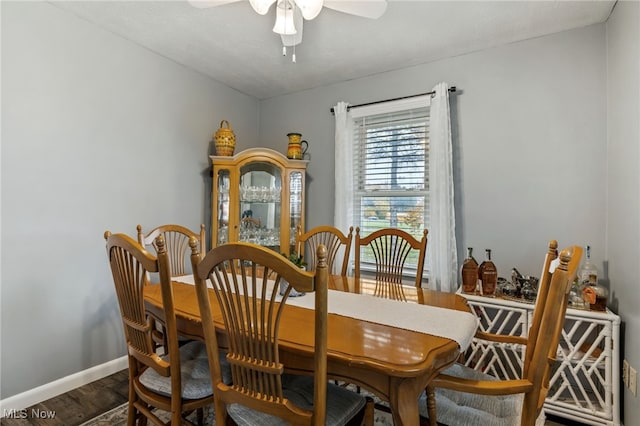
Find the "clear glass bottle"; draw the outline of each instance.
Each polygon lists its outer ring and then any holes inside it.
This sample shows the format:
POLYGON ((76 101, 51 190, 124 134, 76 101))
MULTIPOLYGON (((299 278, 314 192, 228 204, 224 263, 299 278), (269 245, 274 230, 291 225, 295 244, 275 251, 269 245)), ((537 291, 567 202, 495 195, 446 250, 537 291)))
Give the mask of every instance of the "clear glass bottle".
POLYGON ((592 282, 592 281, 597 283, 598 275, 598 270, 594 263, 591 260, 591 256, 590 247, 591 246, 587 245, 585 250, 586 254, 585 260, 582 266, 578 275, 580 285, 585 286, 592 282))
POLYGON ((462 278, 462 289, 464 293, 470 293, 472 294, 476 292, 477 285, 478 281, 478 262, 474 259, 472 254, 473 248, 469 247, 468 249, 468 256, 463 263, 461 272, 462 278))
POLYGON ((607 288, 597 283, 597 275, 591 274, 589 277, 590 282, 582 287, 582 298, 586 307, 587 305, 590 310, 597 311, 606 311, 607 306, 608 292, 607 288))
POLYGON ((571 288, 568 299, 569 306, 575 309, 585 309, 584 300, 582 294, 582 289, 578 277, 576 276, 571 288))
POLYGON ((584 302, 585 308, 587 307, 591 310, 598 311, 606 311, 608 295, 608 290, 603 286, 598 283, 598 270, 594 263, 591 260, 591 255, 590 246, 586 245, 586 255, 585 260, 580 270, 579 277, 581 288, 582 297, 584 302))

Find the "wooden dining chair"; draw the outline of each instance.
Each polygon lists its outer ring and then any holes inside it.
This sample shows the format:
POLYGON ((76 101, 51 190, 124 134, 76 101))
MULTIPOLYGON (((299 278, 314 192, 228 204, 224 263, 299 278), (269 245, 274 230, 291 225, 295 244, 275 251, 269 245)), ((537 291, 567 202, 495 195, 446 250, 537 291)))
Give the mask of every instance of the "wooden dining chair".
POLYGON ((155 242, 158 235, 163 235, 170 262, 171 277, 186 275, 190 272, 186 266, 190 267, 189 258, 190 253, 189 244, 189 238, 194 237, 197 239, 200 245, 200 251, 202 254, 206 253, 205 224, 201 224, 199 232, 197 233, 183 226, 174 224, 167 224, 159 226, 153 229, 146 234, 142 231, 142 226, 138 224, 137 228, 138 242, 144 247, 152 247, 157 251, 155 242))
POLYGON ((316 249, 321 244, 325 246, 328 252, 327 259, 329 274, 333 273, 339 269, 342 276, 346 276, 349 264, 349 256, 352 243, 353 227, 350 227, 348 235, 343 234, 339 229, 328 225, 314 227, 305 233, 302 233, 302 229, 299 225, 296 230, 296 240, 295 245, 298 256, 305 255, 308 269, 314 271, 317 263, 316 249), (341 258, 342 262, 334 268, 334 264, 338 253, 341 253, 341 258))
POLYGON ((395 228, 385 228, 377 230, 365 237, 360 236, 359 226, 356 230, 355 243, 355 276, 356 280, 360 277, 363 253, 373 256, 375 264, 375 277, 377 281, 393 284, 402 285, 404 276, 406 272, 407 261, 410 255, 417 253, 415 286, 419 288, 422 286, 422 280, 427 244, 427 229, 423 230, 422 238, 418 240, 406 231, 395 228))
POLYGON ((370 425, 373 421, 373 403, 368 404, 363 396, 329 383, 327 377, 327 310, 328 276, 327 251, 321 244, 317 250, 317 266, 314 272, 303 271, 278 253, 254 244, 238 242, 215 247, 200 260, 197 241, 191 239, 192 261, 197 295, 210 362, 215 401, 216 424, 226 425, 229 418, 239 425, 251 426, 277 424, 308 425, 333 425, 360 424, 366 418, 370 425), (284 374, 286 368, 279 356, 279 337, 286 327, 292 327, 285 332, 309 333, 314 337, 308 340, 315 348, 312 376, 299 376, 284 374), (289 294, 292 288, 300 292, 313 293, 315 309, 309 317, 313 322, 301 323, 299 317, 295 324, 283 325, 282 318, 290 308, 286 308, 289 294), (214 321, 223 321, 228 343, 227 359, 231 366, 233 386, 226 385, 221 379, 219 362, 217 357, 218 345, 214 321), (282 279, 287 281, 285 295, 279 296, 279 286, 282 279), (264 275, 255 273, 260 268, 265 270, 264 275), (254 273, 246 273, 247 265, 254 273), (207 281, 213 290, 209 291, 207 281))
POLYGON ((129 379, 128 425, 133 426, 139 419, 143 425, 148 418, 153 424, 164 424, 152 410, 156 408, 172 413, 168 425, 194 424, 185 419, 185 415, 197 410, 198 423, 202 424, 202 408, 214 402, 205 343, 194 341, 179 347, 170 276, 170 263, 163 235, 159 234, 154 242, 157 252, 157 258, 148 252, 138 243, 125 234, 111 234, 108 230, 105 234, 107 252, 123 323, 128 355, 129 379), (153 323, 145 310, 143 295, 147 272, 159 274, 164 314, 163 323, 169 351, 168 356, 159 357, 152 337, 153 323))
POLYGON ((551 240, 543 265, 531 326, 527 337, 499 335, 478 331, 475 338, 497 343, 526 345, 521 379, 502 380, 460 364, 456 364, 443 372, 432 381, 419 401, 420 415, 428 417, 431 425, 442 424, 453 426, 467 424, 513 426, 544 426, 544 413, 542 409, 548 390, 550 369, 555 359, 565 317, 569 291, 577 270, 582 253, 581 247, 573 246, 561 252, 558 266, 551 273, 550 268, 557 255, 557 241, 551 240))
MULTIPOLYGON (((206 253, 205 225, 201 223, 199 232, 197 233, 183 226, 174 224, 167 224, 159 226, 153 229, 146 234, 143 231, 142 227, 139 223, 137 226, 137 235, 138 241, 144 248, 151 248, 157 253, 156 239, 159 235, 163 236, 167 253, 169 257, 170 269, 171 277, 183 276, 190 273, 190 264, 189 257, 190 253, 189 244, 189 238, 194 237, 198 239, 200 246, 201 253, 206 253)), ((157 347, 164 347, 164 354, 167 354, 167 342, 164 330, 162 324, 158 324, 155 328, 153 337, 157 347)), ((179 336, 180 345, 189 340, 183 337, 179 336)), ((147 273, 150 282, 157 277, 150 277, 147 273)))

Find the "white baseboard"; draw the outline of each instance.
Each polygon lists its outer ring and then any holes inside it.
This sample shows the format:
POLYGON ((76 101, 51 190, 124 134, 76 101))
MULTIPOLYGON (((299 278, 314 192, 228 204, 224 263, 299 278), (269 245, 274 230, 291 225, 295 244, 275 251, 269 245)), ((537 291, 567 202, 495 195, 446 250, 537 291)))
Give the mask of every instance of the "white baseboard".
POLYGON ((84 385, 100 379, 127 368, 128 366, 127 355, 62 378, 2 400, 0 400, 0 418, 4 417, 6 413, 11 413, 12 410, 19 411, 84 385))

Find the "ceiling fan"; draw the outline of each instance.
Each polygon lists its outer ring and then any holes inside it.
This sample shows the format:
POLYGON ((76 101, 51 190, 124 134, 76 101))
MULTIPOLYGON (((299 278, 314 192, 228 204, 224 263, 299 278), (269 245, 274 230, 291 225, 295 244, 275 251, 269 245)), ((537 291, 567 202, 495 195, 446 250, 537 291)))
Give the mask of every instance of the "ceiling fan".
MULTIPOLYGON (((300 44, 302 40, 303 26, 303 20, 311 20, 317 17, 323 7, 326 7, 341 12, 371 19, 377 19, 383 15, 387 7, 387 0, 249 0, 252 7, 259 15, 266 15, 274 3, 276 4, 276 20, 273 31, 281 36, 283 47, 283 54, 286 55, 286 48, 300 44)), ((218 6, 244 0, 188 0, 191 5, 198 8, 206 8, 218 6)), ((292 60, 295 62, 295 49, 292 60)))

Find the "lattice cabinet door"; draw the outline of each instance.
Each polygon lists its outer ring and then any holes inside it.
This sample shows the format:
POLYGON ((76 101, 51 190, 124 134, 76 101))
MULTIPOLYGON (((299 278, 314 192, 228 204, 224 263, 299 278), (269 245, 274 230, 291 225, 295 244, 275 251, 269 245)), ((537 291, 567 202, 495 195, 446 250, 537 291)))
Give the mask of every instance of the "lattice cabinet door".
POLYGON ((546 412, 591 424, 620 425, 619 388, 620 384, 619 373, 619 331, 620 317, 610 312, 594 312, 568 309, 557 354, 557 361, 553 367, 550 382, 550 387, 545 404, 546 412))
MULTIPOLYGON (((524 355, 524 346, 520 345, 489 342, 475 339, 465 354, 465 365, 503 379, 514 379, 521 378, 524 355)), ((528 308, 519 306, 512 302, 504 301, 497 303, 491 298, 489 303, 485 302, 486 298, 481 298, 465 295, 468 299, 468 304, 479 319, 479 326, 482 331, 497 334, 520 336, 526 336, 529 328, 530 318, 528 308)))

